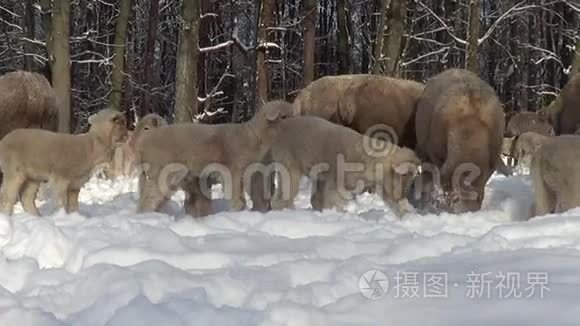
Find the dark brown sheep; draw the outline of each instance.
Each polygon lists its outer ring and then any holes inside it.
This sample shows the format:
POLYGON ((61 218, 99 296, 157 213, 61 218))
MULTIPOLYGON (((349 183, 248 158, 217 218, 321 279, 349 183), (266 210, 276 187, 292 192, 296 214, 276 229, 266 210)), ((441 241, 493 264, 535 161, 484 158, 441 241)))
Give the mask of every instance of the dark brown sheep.
POLYGON ((414 148, 416 141, 415 137, 414 118, 417 103, 424 90, 424 85, 415 81, 375 76, 369 76, 357 82, 353 82, 341 97, 338 103, 338 109, 336 117, 331 120, 343 125, 347 126, 360 133, 383 138, 388 138, 403 146, 414 148))
POLYGON ((0 140, 14 129, 31 128, 36 128, 54 131, 58 131, 58 118, 59 114, 56 96, 51 86, 46 78, 40 74, 21 71, 16 71, 0 76, 0 140))
POLYGON ((540 110, 539 114, 547 119, 549 123, 553 126, 556 135, 569 134, 575 134, 580 124, 580 107, 578 103, 580 103, 580 73, 577 73, 573 76, 572 76, 558 97, 548 106, 540 110))
POLYGON ((293 105, 297 113, 303 115, 316 116, 348 127, 360 133, 367 133, 371 136, 396 140, 398 144, 411 147, 415 146, 414 113, 417 102, 424 88, 423 84, 408 80, 398 79, 381 76, 360 74, 356 75, 326 76, 315 81, 300 92, 293 105))
MULTIPOLYGON (((450 69, 436 76, 429 81, 419 102, 416 115, 417 153, 439 169, 442 190, 448 201, 444 203, 455 212, 474 211, 480 209, 484 193, 485 184, 494 171, 500 164, 500 156, 505 125, 505 116, 495 92, 490 85, 469 71, 460 69, 450 69)), ((429 187, 423 187, 424 195, 429 191, 429 187)))

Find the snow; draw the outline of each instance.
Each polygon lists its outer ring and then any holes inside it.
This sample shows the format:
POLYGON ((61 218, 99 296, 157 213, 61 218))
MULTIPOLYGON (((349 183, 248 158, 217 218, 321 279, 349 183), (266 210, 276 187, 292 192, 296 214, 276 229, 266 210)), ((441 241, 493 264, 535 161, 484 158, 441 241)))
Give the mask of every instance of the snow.
MULTIPOLYGON (((343 211, 314 212, 308 209, 308 186, 306 182, 296 202, 298 209, 263 214, 252 212, 227 212, 227 201, 216 198, 213 207, 220 212, 203 219, 193 219, 184 215, 180 207, 181 193, 159 213, 136 215, 135 180, 106 181, 94 179, 81 191, 81 208, 78 214, 67 215, 49 202, 41 202, 42 219, 18 211, 12 218, 0 217, 0 325, 140 326, 145 325, 496 325, 577 325, 580 312, 580 208, 560 215, 529 218, 532 196, 529 176, 495 177, 489 182, 483 211, 459 215, 429 215, 409 214, 398 220, 375 195, 361 195, 343 211), (359 287, 363 273, 378 270, 386 275, 389 285, 385 294, 375 299, 366 298, 359 287), (433 287, 425 284, 434 273, 445 278, 446 297, 427 297, 433 287), (520 279, 506 288, 503 277, 509 274, 520 279), (548 277, 530 287, 538 275, 548 277)), ((368 279, 369 289, 377 289, 377 280, 368 279)))

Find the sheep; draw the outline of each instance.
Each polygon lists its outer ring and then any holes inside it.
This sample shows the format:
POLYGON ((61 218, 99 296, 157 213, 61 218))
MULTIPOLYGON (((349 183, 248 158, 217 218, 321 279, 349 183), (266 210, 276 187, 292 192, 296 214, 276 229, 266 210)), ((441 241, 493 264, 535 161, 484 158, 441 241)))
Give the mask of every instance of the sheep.
POLYGON ((516 164, 528 165, 532 157, 537 150, 551 137, 543 135, 533 132, 526 132, 518 136, 514 141, 516 143, 513 147, 513 152, 512 154, 516 161, 516 164))
MULTIPOLYGON (((474 211, 480 209, 484 193, 485 184, 494 171, 503 165, 500 157, 505 125, 505 117, 500 103, 492 87, 474 74, 466 70, 458 69, 450 69, 435 76, 429 81, 419 102, 416 115, 417 151, 419 157, 436 167, 441 183, 440 187, 446 200, 442 203, 455 212, 474 211)), ((433 183, 429 179, 431 174, 425 173, 420 176, 426 178, 421 197, 423 203, 430 200, 433 183)))
POLYGON ((293 104, 297 113, 301 115, 316 116, 351 128, 361 133, 371 133, 380 138, 387 138, 404 146, 412 147, 415 145, 414 116, 416 104, 425 86, 418 82, 375 75, 361 75, 326 76, 313 82, 300 92, 293 104), (375 131, 373 127, 380 127, 375 131))
POLYGON ((269 151, 269 160, 276 164, 276 170, 281 178, 271 202, 271 209, 293 208, 293 201, 298 191, 300 179, 303 175, 309 176, 314 188, 311 198, 311 204, 314 209, 342 208, 346 198, 350 193, 359 191, 364 187, 375 187, 376 192, 382 194, 384 199, 396 213, 400 214, 403 203, 406 203, 406 192, 420 164, 419 160, 412 150, 363 135, 352 130, 317 117, 294 117, 281 123, 277 137, 269 151), (357 171, 347 171, 352 164, 357 164, 357 171), (359 183, 359 189, 353 189, 359 183))
MULTIPOLYGON (((56 95, 50 84, 46 78, 40 74, 22 71, 15 71, 0 76, 0 139, 4 138, 7 134, 14 130, 24 128, 38 128, 53 131, 59 131, 59 113, 56 95)), ((0 173, 0 182, 3 176, 0 173)))
POLYGON ((526 132, 533 132, 542 135, 547 136, 551 136, 555 135, 554 129, 547 121, 543 120, 542 115, 532 112, 519 112, 510 119, 507 124, 505 133, 506 137, 511 137, 518 136, 526 132))
POLYGON ((577 73, 571 77, 556 100, 555 100, 547 107, 541 110, 540 109, 540 114, 546 117, 553 127, 556 135, 570 134, 574 134, 580 121, 580 109, 578 109, 578 104, 580 101, 580 73, 577 73))
POLYGON ((537 216, 554 213, 560 213, 575 207, 580 206, 580 165, 577 163, 580 159, 580 137, 573 135, 562 135, 564 136, 553 137, 546 141, 533 156, 530 172, 531 172, 534 195, 534 215, 537 216))
POLYGON ((24 209, 28 213, 36 216, 40 215, 34 201, 41 182, 49 182, 57 194, 60 206, 70 213, 78 210, 78 195, 81 188, 89 179, 94 168, 98 165, 110 160, 115 145, 125 140, 127 134, 125 119, 121 113, 110 109, 105 109, 92 116, 89 120, 90 128, 87 133, 79 135, 59 134, 49 131, 38 129, 16 129, 0 141, 0 166, 4 174, 4 178, 0 192, 0 212, 11 216, 13 208, 19 197, 24 209))
POLYGON ((251 164, 260 160, 268 149, 276 134, 279 122, 293 115, 293 106, 289 103, 282 101, 267 102, 248 122, 237 124, 231 123, 212 125, 185 123, 165 126, 150 130, 136 141, 136 161, 144 168, 139 178, 139 187, 141 191, 138 208, 139 213, 158 210, 174 191, 181 188, 186 192, 185 210, 188 214, 196 217, 208 215, 210 211, 209 185, 202 184, 207 180, 205 173, 215 167, 225 174, 223 182, 227 191, 227 195, 231 198, 230 209, 234 211, 241 210, 246 207, 244 192, 250 186, 244 179, 245 171, 251 164))
POLYGON ((135 126, 134 131, 128 131, 128 140, 116 147, 113 157, 110 163, 104 167, 103 173, 105 178, 113 179, 123 175, 126 176, 131 176, 135 169, 134 158, 134 150, 137 139, 144 133, 151 129, 166 125, 168 124, 165 119, 157 114, 152 113, 141 118, 135 126))

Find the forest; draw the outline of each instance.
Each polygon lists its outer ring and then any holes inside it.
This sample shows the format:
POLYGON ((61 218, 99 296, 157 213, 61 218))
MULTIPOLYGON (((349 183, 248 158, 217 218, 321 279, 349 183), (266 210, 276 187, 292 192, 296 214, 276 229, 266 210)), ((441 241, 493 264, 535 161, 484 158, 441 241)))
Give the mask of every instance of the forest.
POLYGON ((313 80, 328 75, 371 73, 423 81, 448 68, 459 67, 474 71, 493 86, 504 105, 504 112, 535 111, 552 102, 573 73, 580 71, 580 3, 574 0, 190 0, 0 0, 0 74, 19 69, 43 73, 51 81, 60 101, 61 117, 72 132, 85 130, 87 116, 107 106, 123 111, 131 122, 152 111, 174 121, 199 121, 209 123, 247 120, 263 102, 273 99, 293 100, 299 90, 313 80))

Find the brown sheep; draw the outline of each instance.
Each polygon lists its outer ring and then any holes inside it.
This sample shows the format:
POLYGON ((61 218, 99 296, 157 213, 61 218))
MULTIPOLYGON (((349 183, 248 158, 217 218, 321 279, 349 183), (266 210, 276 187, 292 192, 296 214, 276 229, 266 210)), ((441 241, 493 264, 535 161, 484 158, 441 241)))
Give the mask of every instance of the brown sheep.
POLYGON ((327 76, 317 79, 301 90, 299 94, 295 99, 293 104, 296 115, 303 115, 316 116, 329 121, 336 114, 338 106, 337 106, 340 95, 344 94, 347 88, 354 82, 365 78, 369 75, 342 75, 340 76, 327 76))
POLYGON ((533 157, 530 171, 531 173, 535 200, 534 203, 534 215, 537 216, 554 213, 560 213, 575 207, 580 206, 580 165, 577 164, 580 159, 580 137, 572 135, 562 135, 564 136, 553 137, 542 145, 533 157))
POLYGON ((419 160, 412 150, 374 139, 351 130, 316 117, 296 117, 280 123, 280 129, 276 140, 271 147, 271 161, 277 164, 276 169, 281 178, 271 203, 273 209, 291 208, 299 187, 301 176, 309 176, 314 187, 311 199, 312 207, 319 210, 336 207, 341 208, 346 198, 353 192, 361 191, 365 187, 375 187, 376 192, 382 194, 384 199, 396 213, 400 213, 401 203, 406 201, 406 193, 420 164, 419 160), (375 148, 369 145, 374 143, 375 148), (358 164, 357 168, 351 165, 358 164))
POLYGON ((414 113, 417 101, 423 90, 424 85, 414 81, 391 78, 382 76, 361 74, 357 75, 326 76, 315 81, 302 90, 294 102, 296 112, 302 115, 317 116, 336 123, 347 126, 361 133, 371 133, 375 136, 382 138, 390 138, 405 146, 413 147, 415 143, 414 122, 414 113), (374 126, 380 127, 376 133, 369 129, 374 126))
POLYGON ((275 137, 279 122, 294 114, 292 104, 282 101, 267 102, 248 122, 237 124, 231 123, 215 125, 193 124, 176 124, 149 130, 144 136, 137 140, 136 153, 136 160, 144 170, 139 179, 141 193, 138 210, 142 212, 157 210, 177 188, 181 187, 187 194, 187 200, 184 205, 187 213, 193 216, 209 215, 211 198, 208 198, 207 187, 202 187, 201 181, 207 180, 205 174, 213 167, 226 174, 230 174, 230 180, 224 180, 226 193, 231 199, 231 210, 241 210, 245 208, 244 191, 250 186, 244 182, 245 172, 251 164, 263 157, 275 137), (178 175, 178 180, 169 180, 173 174, 178 175))
POLYGON ((11 215, 19 196, 25 211, 34 215, 40 215, 34 202, 40 183, 48 181, 56 192, 61 206, 69 213, 78 210, 78 195, 81 188, 91 176, 94 168, 98 165, 110 161, 115 145, 125 140, 127 135, 124 116, 120 112, 106 109, 92 116, 89 120, 91 126, 88 132, 80 135, 60 134, 49 131, 37 129, 18 129, 12 132, 0 141, 0 166, 4 174, 4 178, 0 192, 0 212, 11 215))
POLYGON ((58 130, 59 114, 56 96, 48 80, 42 75, 35 73, 20 71, 16 71, 0 76, 0 140, 14 129, 31 128, 36 128, 54 131, 58 130))
POLYGON ((553 127, 538 114, 531 112, 519 112, 510 119, 507 124, 505 133, 506 137, 511 137, 518 136, 526 132, 534 132, 534 133, 546 136, 551 136, 555 135, 553 127))
MULTIPOLYGON (((492 87, 467 70, 457 69, 450 69, 435 76, 428 82, 423 95, 419 102, 416 115, 417 151, 420 157, 435 166, 438 170, 443 193, 449 200, 445 204, 455 212, 475 211, 481 208, 485 185, 490 176, 501 164, 500 156, 505 125, 505 117, 500 103, 492 87)), ((431 192, 428 186, 419 188, 423 191, 422 200, 427 200, 431 192)), ((430 178, 428 173, 424 173, 422 177, 430 178)), ((427 186, 434 184, 426 180, 427 186)))
POLYGON ((368 76, 352 84, 339 99, 336 117, 330 120, 349 127, 360 133, 366 134, 372 137, 388 138, 403 146, 414 148, 416 142, 415 137, 414 118, 417 103, 424 90, 424 85, 414 81, 378 76, 368 76))
POLYGON ((580 103, 580 73, 577 73, 573 76, 572 76, 562 91, 557 99, 552 102, 549 106, 540 112, 543 116, 547 116, 548 120, 553 126, 556 135, 569 134, 573 134, 576 132, 578 124, 580 124, 580 111, 578 103, 580 103))

